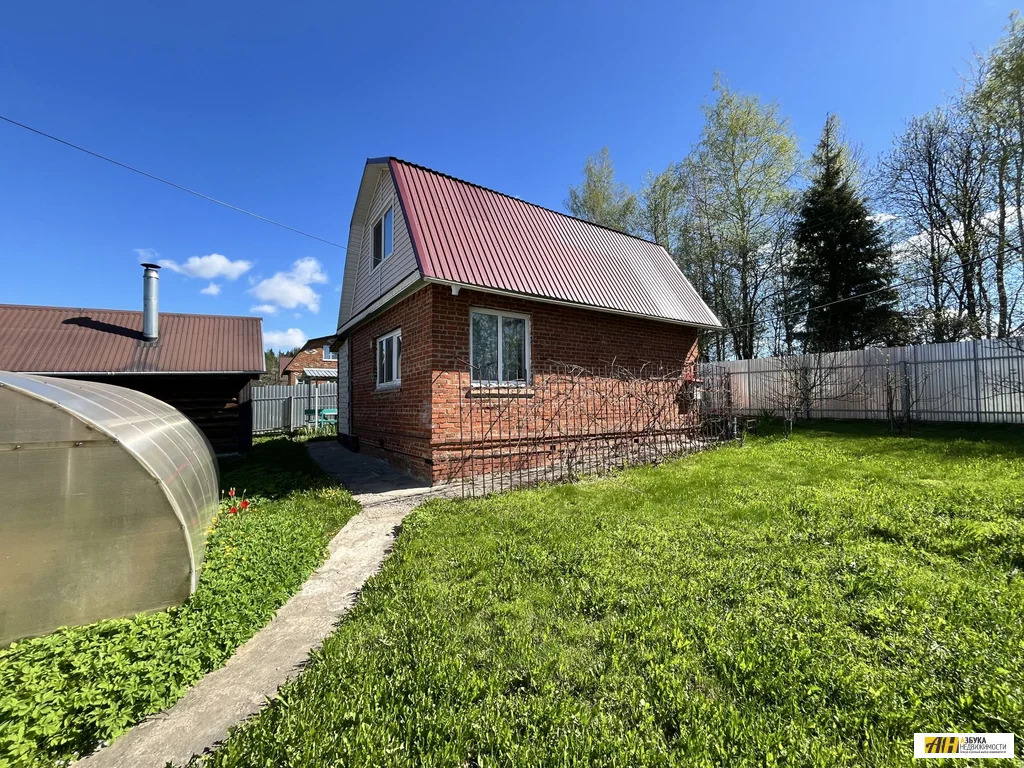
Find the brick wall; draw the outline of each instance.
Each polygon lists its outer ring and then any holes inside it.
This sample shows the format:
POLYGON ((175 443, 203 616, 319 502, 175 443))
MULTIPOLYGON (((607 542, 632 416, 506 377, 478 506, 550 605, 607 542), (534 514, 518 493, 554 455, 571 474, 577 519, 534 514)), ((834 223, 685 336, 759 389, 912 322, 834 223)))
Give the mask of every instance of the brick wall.
MULTIPOLYGON (((644 365, 676 370, 695 360, 697 331, 683 326, 464 290, 454 297, 448 287, 433 285, 414 293, 352 333, 352 433, 359 438, 360 449, 386 458, 405 470, 434 481, 452 478, 454 458, 473 432, 476 442, 491 424, 469 424, 470 415, 488 422, 500 416, 506 424, 517 423, 517 440, 530 431, 529 422, 541 416, 548 434, 553 420, 569 418, 569 410, 559 404, 571 395, 551 384, 534 389, 532 397, 516 402, 507 397, 475 399, 471 407, 467 406, 470 307, 510 311, 530 316, 531 372, 539 376, 557 362, 596 371, 614 364, 637 369, 644 365), (400 327, 403 335, 402 383, 398 390, 377 390, 374 339, 400 327)), ((578 408, 571 417, 580 423, 566 423, 555 427, 571 431, 585 428, 601 434, 594 439, 607 442, 609 432, 630 430, 630 418, 624 413, 604 413, 600 418, 582 419, 578 408)), ((585 389, 592 393, 607 385, 595 381, 585 389)), ((669 403, 674 395, 663 387, 669 403)), ((491 429, 491 443, 497 439, 497 432, 491 429)), ((680 416, 676 428, 687 420, 680 416)))
POLYGON ((324 361, 322 345, 311 349, 304 349, 297 353, 284 371, 287 377, 286 384, 295 385, 303 374, 303 368, 316 368, 337 370, 337 360, 324 361))
POLYGON ((358 327, 351 335, 352 395, 351 434, 358 438, 360 450, 386 459, 408 472, 428 479, 432 477, 430 439, 430 396, 432 369, 431 307, 433 294, 428 288, 414 293, 372 320, 358 327), (378 389, 376 383, 375 342, 377 338, 398 328, 402 330, 401 384, 398 388, 378 389))
MULTIPOLYGON (((479 444, 484 434, 490 444, 516 440, 520 463, 536 462, 537 451, 561 456, 563 449, 549 440, 533 449, 525 446, 522 439, 561 431, 572 434, 591 432, 596 443, 612 441, 608 434, 630 431, 635 421, 622 407, 609 409, 607 395, 621 393, 623 384, 598 380, 576 381, 575 395, 564 378, 565 366, 576 366, 596 373, 614 365, 655 374, 659 368, 677 371, 697 358, 697 330, 684 326, 465 290, 454 297, 448 287, 432 286, 434 360, 432 443, 434 481, 450 479, 462 471, 452 466, 467 440, 479 444), (530 398, 510 398, 507 390, 496 397, 467 400, 470 320, 471 308, 502 310, 530 316, 530 366, 534 387, 530 398), (500 440, 495 420, 501 420, 500 440), (586 397, 594 402, 576 403, 586 397)), ((658 417, 663 427, 674 431, 692 423, 691 417, 671 410, 676 391, 663 385, 659 388, 666 406, 658 417)), ((648 398, 659 389, 640 384, 648 398)))

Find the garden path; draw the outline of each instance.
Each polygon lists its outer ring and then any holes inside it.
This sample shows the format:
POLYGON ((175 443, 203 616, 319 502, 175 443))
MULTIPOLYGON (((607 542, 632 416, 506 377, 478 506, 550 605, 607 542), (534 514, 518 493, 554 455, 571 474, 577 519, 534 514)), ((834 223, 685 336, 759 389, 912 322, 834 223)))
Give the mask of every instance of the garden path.
POLYGON ((393 542, 403 518, 422 501, 454 493, 451 489, 428 487, 422 481, 396 471, 381 460, 348 451, 335 441, 309 442, 306 448, 317 463, 350 491, 362 508, 330 542, 328 559, 278 611, 273 620, 236 651, 223 667, 206 675, 169 709, 151 716, 102 749, 76 763, 84 768, 162 768, 169 762, 182 766, 194 756, 212 750, 227 734, 228 728, 250 717, 275 696, 280 685, 301 673, 311 652, 331 633, 342 616, 353 606, 365 581, 378 571, 393 542))

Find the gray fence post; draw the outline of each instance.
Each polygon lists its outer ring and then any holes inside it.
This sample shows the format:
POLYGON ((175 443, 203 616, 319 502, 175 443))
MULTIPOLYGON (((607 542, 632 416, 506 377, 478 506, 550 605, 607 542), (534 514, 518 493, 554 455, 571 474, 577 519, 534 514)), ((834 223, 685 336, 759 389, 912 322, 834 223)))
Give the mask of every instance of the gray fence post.
POLYGON ((902 373, 902 392, 901 394, 903 402, 902 407, 904 420, 905 424, 910 422, 911 400, 909 369, 908 362, 904 359, 901 363, 902 373))
POLYGON ((981 379, 978 346, 981 342, 980 340, 972 340, 974 371, 975 407, 976 422, 981 423, 982 399, 982 383, 981 379))

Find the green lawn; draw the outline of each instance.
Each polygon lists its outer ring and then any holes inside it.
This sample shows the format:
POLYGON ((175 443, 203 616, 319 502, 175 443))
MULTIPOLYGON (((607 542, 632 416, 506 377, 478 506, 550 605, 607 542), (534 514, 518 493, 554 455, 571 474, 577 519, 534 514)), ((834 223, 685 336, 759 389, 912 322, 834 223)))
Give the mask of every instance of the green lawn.
POLYGON ((1024 740, 1024 446, 1019 432, 925 429, 913 438, 890 438, 874 427, 826 425, 802 430, 790 440, 769 437, 616 478, 465 502, 433 502, 409 517, 393 554, 307 672, 258 718, 238 729, 210 762, 217 766, 431 765, 462 766, 505 765, 856 766, 909 765, 914 731, 1008 731, 1024 740))
POLYGON ((60 764, 92 749, 148 715, 173 703, 203 674, 222 665, 235 649, 269 621, 279 606, 298 589, 325 557, 328 540, 358 508, 350 496, 319 471, 301 444, 285 439, 262 441, 249 457, 230 459, 222 467, 222 487, 248 488, 253 505, 236 516, 221 516, 209 538, 205 563, 196 593, 180 608, 63 630, 0 650, 0 767, 60 764))

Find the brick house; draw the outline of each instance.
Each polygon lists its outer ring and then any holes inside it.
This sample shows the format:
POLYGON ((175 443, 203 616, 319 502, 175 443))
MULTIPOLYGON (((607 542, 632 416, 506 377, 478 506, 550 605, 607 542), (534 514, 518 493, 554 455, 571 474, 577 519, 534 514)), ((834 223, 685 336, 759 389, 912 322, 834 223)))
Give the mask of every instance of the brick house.
POLYGON ((286 360, 282 357, 280 373, 282 383, 290 385, 311 381, 316 383, 322 380, 335 380, 338 375, 338 353, 332 347, 335 337, 331 335, 309 339, 295 355, 286 360))
MULTIPOLYGON (((558 437, 583 429, 593 436, 629 435, 631 416, 622 410, 584 401, 601 377, 618 378, 606 387, 621 387, 622 376, 608 371, 631 371, 628 387, 640 379, 656 381, 649 392, 662 391, 674 411, 679 381, 652 372, 682 369, 696 360, 698 331, 721 325, 662 246, 390 157, 367 160, 351 221, 338 324, 339 435, 343 444, 387 459, 407 471, 434 482, 492 469, 513 454, 522 462, 557 453, 558 437), (460 459, 469 444, 487 448, 489 460, 468 466, 460 459), (558 372, 572 371, 573 390, 562 384, 558 372)), ((680 404, 677 428, 691 425, 680 404)))

